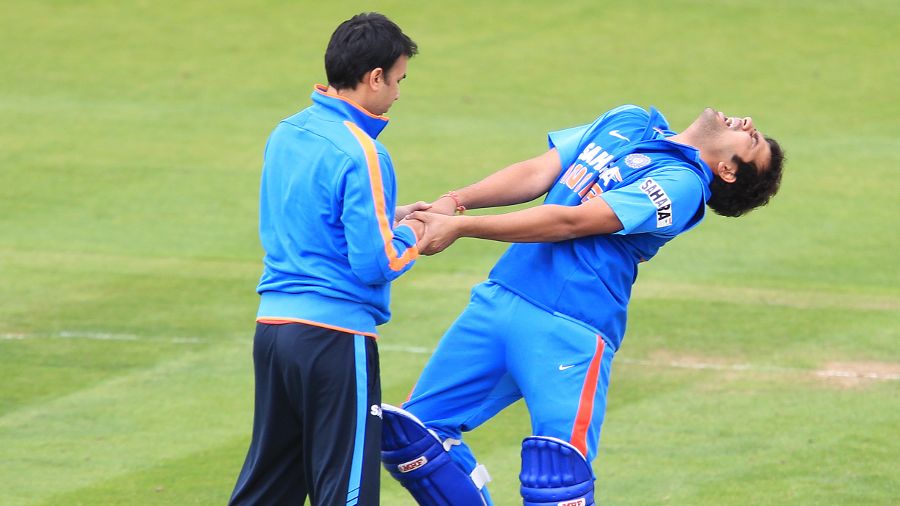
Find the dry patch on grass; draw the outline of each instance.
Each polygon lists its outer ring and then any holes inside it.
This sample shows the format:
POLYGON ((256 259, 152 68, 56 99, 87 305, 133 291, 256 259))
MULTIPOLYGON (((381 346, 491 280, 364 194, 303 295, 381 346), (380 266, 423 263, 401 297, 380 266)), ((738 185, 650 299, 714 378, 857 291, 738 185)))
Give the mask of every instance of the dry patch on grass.
POLYGON ((860 387, 878 381, 895 381, 900 380, 900 363, 872 361, 862 361, 858 362, 829 362, 821 369, 815 371, 816 376, 827 382, 836 384, 846 388, 860 387))
POLYGON ((740 301, 744 305, 778 306, 805 309, 833 308, 878 311, 900 311, 900 298, 887 294, 870 294, 848 293, 818 289, 812 290, 796 290, 683 283, 644 281, 636 284, 633 293, 634 299, 682 299, 717 302, 724 300, 740 301))
POLYGON ((876 382, 891 381, 900 381, 900 363, 872 361, 840 362, 830 362, 816 370, 778 366, 773 364, 757 363, 739 363, 724 357, 708 356, 693 354, 679 354, 661 350, 652 353, 647 359, 633 359, 626 357, 616 358, 619 363, 651 367, 719 371, 730 377, 735 377, 743 374, 768 375, 791 375, 810 378, 811 377, 826 385, 848 388, 862 387, 876 382))

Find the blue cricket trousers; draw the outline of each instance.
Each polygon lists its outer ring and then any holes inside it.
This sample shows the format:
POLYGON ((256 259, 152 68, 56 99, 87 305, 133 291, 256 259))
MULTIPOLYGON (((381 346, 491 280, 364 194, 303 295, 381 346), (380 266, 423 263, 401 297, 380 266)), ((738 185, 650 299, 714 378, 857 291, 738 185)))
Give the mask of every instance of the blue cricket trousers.
MULTIPOLYGON (((488 281, 474 287, 469 305, 444 335, 421 375, 404 407, 443 438, 462 440, 462 434, 477 427, 517 400, 524 398, 529 410, 533 435, 554 437, 571 443, 591 462, 596 455, 606 406, 606 397, 614 351, 603 339, 597 330, 564 315, 548 312, 500 285, 488 281)), ((463 440, 450 450, 451 457, 469 473, 476 466, 475 457, 463 440)))
POLYGON ((302 505, 307 497, 313 506, 376 506, 379 501, 380 481, 381 395, 377 346, 373 338, 320 327, 296 323, 274 325, 258 323, 254 340, 255 400, 252 440, 229 505, 302 505))

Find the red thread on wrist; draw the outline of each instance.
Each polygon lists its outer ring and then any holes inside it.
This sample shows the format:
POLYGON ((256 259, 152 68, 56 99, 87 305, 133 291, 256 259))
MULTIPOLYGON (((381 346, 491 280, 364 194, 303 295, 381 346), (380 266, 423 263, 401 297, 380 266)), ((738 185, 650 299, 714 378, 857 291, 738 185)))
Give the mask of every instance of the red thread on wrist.
POLYGON ((456 206, 456 214, 462 214, 466 211, 466 207, 462 204, 459 196, 456 191, 452 191, 452 190, 441 196, 443 197, 447 197, 451 198, 454 202, 456 206))

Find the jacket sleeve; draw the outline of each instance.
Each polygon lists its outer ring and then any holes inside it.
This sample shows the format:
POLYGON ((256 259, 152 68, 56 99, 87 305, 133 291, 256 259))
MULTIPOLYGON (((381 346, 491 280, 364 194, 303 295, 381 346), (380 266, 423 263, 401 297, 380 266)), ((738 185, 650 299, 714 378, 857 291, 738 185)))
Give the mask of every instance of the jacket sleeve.
POLYGON ((390 158, 385 155, 380 156, 373 141, 360 131, 357 136, 365 155, 365 162, 353 161, 343 173, 341 221, 344 227, 351 270, 363 282, 371 285, 382 284, 392 281, 411 268, 419 254, 416 246, 417 238, 411 227, 404 225, 393 227, 393 217, 396 198, 395 178, 390 158))

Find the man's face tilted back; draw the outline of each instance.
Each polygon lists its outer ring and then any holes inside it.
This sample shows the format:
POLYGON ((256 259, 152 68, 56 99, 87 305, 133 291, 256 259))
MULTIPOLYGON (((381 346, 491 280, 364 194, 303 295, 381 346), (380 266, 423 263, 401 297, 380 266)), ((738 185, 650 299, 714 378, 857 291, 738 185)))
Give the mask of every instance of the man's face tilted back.
POLYGON ((725 182, 730 182, 727 175, 722 175, 717 167, 720 163, 725 165, 727 169, 726 174, 736 172, 737 167, 733 159, 736 155, 742 161, 753 164, 761 171, 767 170, 772 155, 770 146, 761 132, 756 129, 751 118, 727 117, 721 112, 707 107, 687 129, 694 130, 696 146, 700 149, 704 160, 725 182))
POLYGON ((728 117, 713 108, 707 108, 683 131, 670 139, 699 149, 701 158, 715 175, 709 186, 712 194, 707 202, 708 206, 718 214, 731 217, 738 217, 768 203, 778 190, 783 172, 784 153, 779 143, 773 139, 764 137, 755 127, 751 118, 728 117))

